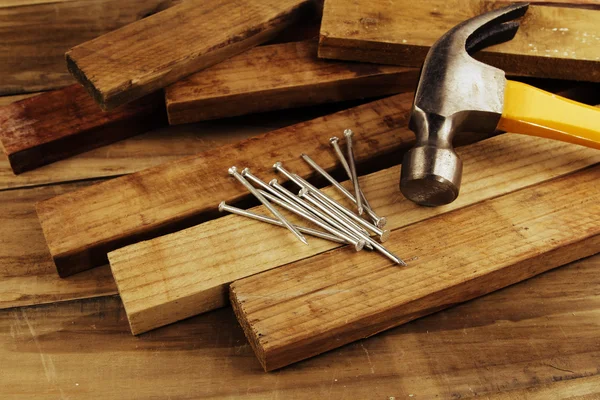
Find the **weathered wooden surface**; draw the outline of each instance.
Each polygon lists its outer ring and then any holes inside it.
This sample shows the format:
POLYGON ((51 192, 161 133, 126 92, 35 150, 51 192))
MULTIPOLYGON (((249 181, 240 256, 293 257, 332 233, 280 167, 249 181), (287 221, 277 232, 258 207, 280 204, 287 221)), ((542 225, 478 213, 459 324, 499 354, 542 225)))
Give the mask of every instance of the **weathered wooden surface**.
POLYGON ((75 82, 67 70, 64 54, 69 48, 138 20, 176 2, 172 0, 68 0, 61 1, 20 0, 0 1, 0 95, 29 92, 59 88, 75 82))
POLYGON ((79 84, 75 84, 65 88, 47 92, 0 107, 0 143, 14 173, 18 174, 110 143, 167 125, 167 118, 162 95, 155 93, 111 111, 103 112, 79 84))
MULTIPOLYGON (((233 281, 313 256, 342 246, 327 241, 308 238, 310 246, 306 246, 291 235, 284 233, 281 229, 235 215, 231 215, 204 223, 197 226, 119 249, 108 254, 113 274, 131 326, 132 333, 137 334, 228 304, 227 293, 229 284, 233 281), (233 253, 231 243, 236 243, 233 253)), ((430 208, 418 206, 399 195, 398 190, 400 168, 396 166, 361 177, 361 186, 378 213, 389 218, 385 229, 398 229, 449 211, 461 208, 570 173, 600 162, 600 152, 579 146, 521 135, 505 134, 457 149, 465 166, 461 194, 455 202, 445 207, 430 208)), ((270 215, 264 206, 253 208, 258 214, 270 215)), ((337 197, 335 188, 325 188, 327 194, 337 197)), ((362 141, 356 140, 356 147, 366 146, 362 141)), ((262 176, 268 182, 274 174, 262 176)), ((347 245, 344 253, 354 253, 347 245)), ((377 258, 382 256, 372 252, 370 257, 377 258)), ((299 220, 303 226, 307 221, 299 220)))
POLYGON ((314 40, 256 47, 166 87, 165 96, 170 124, 179 124, 266 111, 339 101, 388 95, 414 90, 418 76, 418 69, 365 63, 351 63, 317 59, 317 44, 314 40))
POLYGON ((38 213, 50 251, 60 272, 64 276, 106 263, 108 252, 132 243, 195 225, 208 213, 215 213, 218 203, 223 200, 234 202, 249 196, 242 186, 233 184, 226 170, 233 165, 249 166, 258 174, 271 170, 274 162, 281 161, 305 177, 312 171, 297 155, 312 148, 311 156, 325 168, 330 169, 337 164, 335 156, 330 152, 329 137, 352 127, 369 146, 361 147, 356 156, 359 162, 385 156, 391 161, 398 158, 393 153, 405 148, 413 142, 415 136, 406 127, 408 114, 412 101, 412 93, 406 93, 370 103, 331 115, 281 129, 235 144, 208 151, 194 157, 186 158, 60 196, 38 204, 38 213), (72 208, 79 210, 73 215, 72 208))
POLYGON ((55 185, 5 191, 0 192, 0 264, 0 308, 4 308, 61 301, 112 294, 116 293, 116 287, 110 269, 106 266, 66 279, 59 277, 44 240, 43 234, 35 210, 35 202, 87 186, 92 182, 55 185))
POLYGON ((230 287, 232 306, 265 371, 273 370, 341 346, 461 302, 466 301, 600 251, 600 186, 595 184, 600 177, 600 163, 590 168, 446 214, 394 231, 385 246, 408 262, 408 267, 399 267, 383 257, 376 259, 366 252, 350 255, 338 249, 234 282, 230 287))
MULTIPOLYGON (((326 58, 383 63, 417 67, 421 65, 430 46, 449 29, 466 19, 507 4, 503 1, 464 0, 415 2, 408 0, 390 2, 382 0, 353 0, 350 4, 344 0, 327 0, 325 4, 320 34, 319 56, 326 58)), ((600 4, 597 10, 578 9, 566 7, 530 6, 514 39, 508 42, 485 49, 477 54, 476 58, 500 68, 513 75, 593 81, 600 81, 600 4)))
POLYGON ((86 88, 103 109, 110 109, 165 87, 188 75, 212 65, 275 37, 281 30, 295 21, 312 8, 311 0, 261 0, 250 2, 239 0, 217 0, 195 1, 189 0, 161 12, 90 41, 78 45, 66 53, 67 65, 70 71, 86 88))
POLYGON ((596 399, 600 393, 598 372, 600 316, 599 275, 600 255, 545 274, 478 299, 427 317, 270 374, 262 371, 231 311, 226 309, 199 316, 139 337, 130 336, 124 311, 117 297, 112 297, 0 311, 0 358, 6 367, 0 377, 0 397, 13 399, 80 398, 92 399, 155 398, 157 394, 174 399, 241 397, 255 399, 293 398, 298 399, 332 398, 425 399, 480 398, 520 400, 525 397, 507 397, 512 393, 526 393, 534 399, 552 399, 555 393, 590 395, 579 399, 596 399), (566 385, 567 391, 555 392, 566 385))

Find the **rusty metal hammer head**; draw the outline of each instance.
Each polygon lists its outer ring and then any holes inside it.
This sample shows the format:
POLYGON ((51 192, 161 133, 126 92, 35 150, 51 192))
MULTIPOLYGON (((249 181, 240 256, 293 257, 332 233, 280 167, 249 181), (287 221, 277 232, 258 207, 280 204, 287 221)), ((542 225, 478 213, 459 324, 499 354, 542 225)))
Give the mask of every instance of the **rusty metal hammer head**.
POLYGON ((502 114, 506 79, 503 71, 476 60, 469 55, 489 45, 505 42, 513 38, 519 26, 519 22, 513 20, 524 15, 528 8, 528 3, 519 3, 483 14, 463 22, 449 31, 432 46, 424 62, 411 113, 409 126, 416 134, 416 145, 404 156, 400 186, 402 193, 409 199, 419 204, 433 206, 448 204, 458 196, 462 173, 462 162, 453 149, 452 140, 456 133, 462 131, 486 133, 494 131, 502 114))

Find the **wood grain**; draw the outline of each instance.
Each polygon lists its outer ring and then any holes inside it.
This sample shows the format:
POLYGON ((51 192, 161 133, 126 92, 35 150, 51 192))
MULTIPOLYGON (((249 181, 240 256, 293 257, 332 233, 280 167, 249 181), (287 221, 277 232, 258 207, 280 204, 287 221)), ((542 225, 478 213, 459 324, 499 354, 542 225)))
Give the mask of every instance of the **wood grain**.
POLYGON ((487 399, 499 392, 533 392, 537 389, 568 387, 567 394, 597 393, 598 374, 600 315, 599 277, 600 257, 595 256, 458 306, 412 322, 271 374, 262 371, 230 309, 216 311, 137 337, 131 337, 120 300, 116 297, 103 298, 0 311, 0 356, 4 364, 19 368, 5 368, 0 376, 0 397, 15 399, 78 398, 111 400, 124 398, 153 399, 158 394, 175 399, 204 398, 297 399, 334 398, 422 399, 477 398, 487 399))
POLYGON ((187 1, 137 22, 72 48, 66 53, 67 65, 70 71, 104 109, 110 109, 165 87, 188 75, 224 60, 272 38, 280 31, 309 11, 311 0, 264 0, 249 2, 241 0, 208 0, 204 1, 187 1))
POLYGON ((5 191, 0 192, 0 269, 0 308, 5 308, 99 296, 116 293, 116 287, 108 265, 67 279, 62 279, 58 276, 45 242, 35 211, 35 202, 87 186, 92 182, 75 183, 5 191))
POLYGON ((65 88, 41 94, 37 96, 25 99, 0 108, 0 143, 14 173, 18 174, 125 138, 167 125, 167 119, 161 93, 152 94, 112 111, 106 112, 101 110, 80 85, 75 84, 65 88))
POLYGON ((360 63, 352 63, 321 60, 317 59, 317 42, 305 41, 257 47, 190 76, 166 88, 165 95, 170 124, 179 124, 259 112, 347 100, 380 96, 414 90, 418 77, 418 69, 360 63))
POLYGON ((171 5, 174 0, 79 0, 57 1, 23 0, 0 1, 0 94, 12 94, 61 88, 75 82, 66 68, 64 53, 73 46, 124 26, 171 5))
POLYGON ((312 172, 298 156, 303 151, 310 151, 313 158, 325 168, 330 169, 337 164, 328 141, 330 136, 351 126, 368 145, 359 150, 356 157, 360 163, 385 156, 390 162, 400 159, 399 151, 412 144, 415 136, 406 127, 413 94, 407 93, 374 102, 271 132, 234 144, 207 151, 199 155, 179 160, 63 195, 38 204, 38 213, 49 248, 60 274, 64 276, 105 263, 108 252, 132 243, 192 226, 207 219, 206 214, 215 213, 218 203, 223 200, 234 202, 250 197, 241 185, 233 184, 226 170, 233 164, 251 167, 258 175, 270 170, 274 162, 281 161, 305 177, 312 172))
POLYGON ((600 176, 600 164, 591 168, 452 212, 395 231, 385 246, 408 261, 408 267, 397 267, 382 257, 377 259, 367 253, 349 254, 338 249, 235 282, 229 287, 234 310, 263 368, 268 372, 374 334, 450 306, 502 288, 561 265, 600 252, 600 188, 595 183, 600 176))
MULTIPOLYGON (((308 248, 291 235, 282 234, 281 229, 231 214, 194 227, 122 248, 108 254, 112 271, 134 335, 201 313, 227 305, 228 286, 233 281, 323 253, 342 246, 327 241, 310 238, 308 248), (235 251, 230 247, 235 242, 235 251)), ((361 186, 378 213, 388 218, 386 229, 397 229, 442 214, 558 177, 600 162, 600 153, 595 150, 549 140, 512 134, 505 134, 457 149, 465 166, 461 195, 455 202, 445 207, 428 208, 418 206, 398 194, 400 171, 398 166, 361 177, 361 186)), ((265 215, 270 213, 261 205, 252 211, 265 215)), ((339 197, 334 189, 330 187, 323 190, 333 197, 339 197)), ((346 246, 344 253, 354 252, 346 246)), ((272 178, 264 176, 266 182, 272 178)), ((302 225, 306 225, 305 221, 299 220, 302 225)), ((379 255, 371 254, 376 260, 379 255)), ((356 147, 362 147, 359 140, 356 147)))
MULTIPOLYGON (((421 65, 431 45, 449 29, 466 19, 507 4, 503 1, 463 0, 417 2, 406 0, 393 2, 360 0, 353 0, 351 4, 343 0, 327 0, 325 4, 320 34, 319 57, 346 60, 363 61, 417 67, 421 65)), ((600 10, 588 10, 564 7, 530 6, 514 39, 508 42, 488 48, 478 53, 476 58, 504 70, 512 75, 592 81, 600 82, 600 10)))
MULTIPOLYGON (((164 127, 62 160, 15 176, 6 157, 0 150, 0 190, 97 178, 113 177, 131 173, 196 154, 224 145, 231 144, 259 134, 335 112, 348 106, 347 103, 336 103, 315 107, 250 115, 242 117, 191 124, 164 127)), ((0 103, 3 99, 9 102, 5 97, 0 97, 0 103)))

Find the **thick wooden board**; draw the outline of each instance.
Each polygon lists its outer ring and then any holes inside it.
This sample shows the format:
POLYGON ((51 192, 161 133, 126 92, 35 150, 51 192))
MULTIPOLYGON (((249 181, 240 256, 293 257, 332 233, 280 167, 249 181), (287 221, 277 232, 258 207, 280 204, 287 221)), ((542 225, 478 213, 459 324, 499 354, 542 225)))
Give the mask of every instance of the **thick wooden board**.
POLYGON ((35 202, 86 186, 91 182, 75 183, 5 191, 0 192, 0 264, 0 308, 5 308, 61 301, 112 294, 116 293, 116 287, 108 265, 67 279, 62 279, 58 276, 44 240, 43 234, 35 210, 35 202))
MULTIPOLYGON (((319 57, 371 62, 417 67, 421 65, 431 45, 449 29, 466 19, 507 4, 503 1, 463 0, 438 0, 423 2, 404 0, 392 2, 383 1, 353 0, 350 4, 343 0, 326 0, 320 34, 319 57)), ((502 69, 513 75, 592 81, 600 81, 600 10, 590 10, 565 7, 530 6, 514 39, 508 42, 488 48, 477 54, 476 58, 502 69)))
POLYGON ((499 392, 528 393, 549 388, 566 388, 571 394, 597 394, 600 317, 599 275, 600 257, 596 256, 547 273, 467 303, 418 320, 271 374, 262 371, 230 309, 224 309, 184 321, 136 338, 130 335, 124 311, 118 298, 112 297, 0 311, 0 358, 6 367, 0 377, 0 397, 14 399, 79 398, 92 399, 154 399, 159 392, 161 397, 182 398, 318 399, 322 398, 431 399, 468 398, 487 399, 499 392))
POLYGON ((0 108, 0 143, 14 173, 18 174, 88 150, 166 125, 167 119, 161 93, 155 93, 111 111, 103 112, 79 84, 75 84, 65 88, 37 95, 0 108))
MULTIPOLYGON (((339 244, 308 237, 310 246, 306 246, 291 235, 283 233, 281 229, 231 214, 194 227, 122 248, 108 254, 110 264, 134 335, 228 304, 227 291, 231 282, 340 247, 339 244), (231 243, 236 244, 233 252, 231 243)), ((462 189, 458 200, 448 206, 433 208, 420 207, 402 197, 398 192, 400 168, 394 167, 361 177, 361 185, 376 211, 389 219, 386 229, 397 229, 448 212, 558 177, 600 162, 600 152, 574 145, 521 135, 505 134, 457 149, 465 165, 462 189)), ((256 213, 270 215, 264 206, 253 208, 256 213)), ((323 190, 335 197, 337 191, 330 187, 323 190)), ((371 253, 370 257, 378 259, 379 255, 371 253)), ((346 248, 345 253, 352 253, 351 248, 346 248)), ((272 178, 264 176, 266 182, 272 178)))
POLYGON ((312 0, 262 0, 250 2, 239 0, 212 0, 194 1, 190 0, 73 48, 66 53, 67 66, 76 79, 85 86, 102 108, 109 109, 126 103, 167 86, 190 74, 217 63, 274 37, 277 33, 307 12, 312 0))
POLYGON ((585 170, 455 211, 394 231, 386 247, 406 260, 409 267, 398 267, 382 257, 376 258, 365 252, 349 254, 338 249, 235 282, 230 287, 231 301, 237 316, 263 368, 268 372, 374 334, 458 303, 472 299, 572 261, 600 252, 600 187, 596 184, 600 176, 600 163, 585 170))
POLYGON ((313 172, 299 157, 300 152, 311 151, 311 156, 325 168, 330 169, 338 164, 330 149, 329 137, 351 127, 368 146, 360 147, 357 153, 358 162, 385 157, 390 162, 401 159, 397 152, 412 144, 415 136, 406 127, 413 94, 407 93, 370 103, 271 132, 234 144, 211 150, 195 156, 179 160, 63 195, 38 204, 38 213, 49 248, 60 274, 64 276, 105 263, 108 252, 132 243, 192 226, 206 219, 207 214, 215 214, 218 203, 223 200, 234 202, 251 196, 226 173, 231 165, 249 166, 259 175, 271 170, 274 162, 281 161, 305 177, 313 172))
POLYGON ((27 0, 0 1, 0 95, 55 89, 72 84, 74 81, 67 69, 64 58, 65 51, 78 44, 119 28, 169 6, 177 1, 171 0, 76 0, 54 1, 27 0))
POLYGON ((305 41, 257 47, 190 76, 166 88, 165 95, 170 124, 180 124, 252 113, 354 99, 381 96, 414 90, 418 77, 418 69, 362 63, 350 63, 317 59, 317 42, 305 41))

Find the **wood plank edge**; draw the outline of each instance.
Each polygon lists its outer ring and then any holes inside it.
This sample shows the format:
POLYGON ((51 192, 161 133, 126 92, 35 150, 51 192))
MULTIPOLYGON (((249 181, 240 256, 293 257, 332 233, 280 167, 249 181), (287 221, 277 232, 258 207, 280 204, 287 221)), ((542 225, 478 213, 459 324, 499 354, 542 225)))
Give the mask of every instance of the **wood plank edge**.
POLYGON ((260 336, 252 327, 249 320, 245 318, 247 314, 244 310, 243 303, 239 301, 236 294, 235 281, 229 287, 229 299, 238 322, 241 326, 245 335, 259 362, 264 371, 268 372, 272 370, 269 365, 267 365, 264 349, 258 340, 260 336))
POLYGON ((76 62, 71 56, 71 49, 65 53, 65 57, 68 70, 71 74, 85 89, 88 93, 101 108, 104 112, 109 110, 106 103, 106 99, 103 95, 97 88, 92 81, 90 81, 79 67, 76 62))

